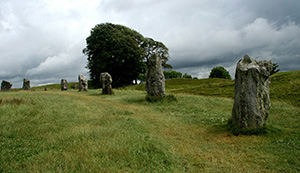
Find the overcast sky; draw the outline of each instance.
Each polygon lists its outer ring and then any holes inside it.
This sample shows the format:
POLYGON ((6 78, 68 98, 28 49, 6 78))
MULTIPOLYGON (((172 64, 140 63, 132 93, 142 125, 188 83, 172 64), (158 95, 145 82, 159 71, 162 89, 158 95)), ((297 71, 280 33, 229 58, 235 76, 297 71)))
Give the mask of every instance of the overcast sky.
POLYGON ((82 53, 82 49, 86 46, 85 38, 89 36, 91 28, 98 24, 107 22, 124 25, 139 32, 146 37, 150 37, 165 44, 169 49, 171 57, 169 61, 176 71, 190 74, 194 77, 207 78, 212 68, 218 66, 224 66, 234 78, 234 72, 237 61, 246 54, 250 54, 254 58, 260 60, 266 59, 279 64, 280 71, 287 71, 300 70, 300 0, 294 0, 155 0, 29 0, 0 0, 0 80, 7 80, 13 83, 13 87, 22 87, 22 81, 25 77, 31 80, 32 86, 50 83, 60 83, 61 78, 66 78, 69 82, 76 81, 79 74, 88 75, 86 67, 87 59, 82 53))

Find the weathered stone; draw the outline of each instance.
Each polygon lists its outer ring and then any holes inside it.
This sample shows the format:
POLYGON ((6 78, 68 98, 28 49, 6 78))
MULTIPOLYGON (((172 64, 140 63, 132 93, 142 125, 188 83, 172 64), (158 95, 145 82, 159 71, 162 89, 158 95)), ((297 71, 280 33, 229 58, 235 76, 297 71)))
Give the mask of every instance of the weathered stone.
POLYGON ((102 84, 102 94, 113 94, 111 83, 112 83, 112 78, 110 74, 106 72, 102 73, 100 75, 100 81, 102 84))
POLYGON ((80 74, 78 80, 79 78, 79 91, 88 91, 88 83, 87 79, 84 75, 80 74))
POLYGON ((271 61, 257 61, 253 59, 248 55, 245 55, 243 59, 238 62, 237 65, 235 75, 235 91, 234 104, 232 112, 232 121, 233 125, 238 126, 242 128, 256 128, 261 127, 266 124, 269 113, 270 105, 269 88, 271 80, 270 77, 270 73, 273 67, 271 61))
POLYGON ((61 88, 62 92, 63 90, 67 90, 68 88, 68 83, 66 79, 62 79, 61 82, 61 88))
POLYGON ((151 96, 155 96, 164 97, 165 95, 165 80, 162 68, 162 61, 161 57, 157 54, 155 55, 150 57, 148 61, 148 69, 146 77, 146 88, 147 94, 151 96))
POLYGON ((30 80, 29 80, 25 78, 23 80, 23 90, 30 90, 30 80))
POLYGON ((3 91, 7 91, 11 89, 12 85, 10 82, 3 80, 1 84, 1 90, 3 91))

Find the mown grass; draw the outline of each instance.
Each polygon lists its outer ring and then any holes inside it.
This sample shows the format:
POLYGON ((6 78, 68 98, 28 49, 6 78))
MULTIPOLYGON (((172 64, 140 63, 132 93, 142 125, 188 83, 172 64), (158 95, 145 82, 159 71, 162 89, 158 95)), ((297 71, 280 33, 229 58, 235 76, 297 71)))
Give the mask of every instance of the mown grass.
POLYGON ((300 108, 287 102, 273 101, 268 122, 277 131, 258 136, 234 135, 226 129, 227 120, 230 118, 233 101, 230 97, 201 96, 181 94, 176 95, 176 101, 150 102, 145 100, 146 93, 142 91, 128 90, 116 90, 114 95, 102 95, 100 90, 90 90, 86 92, 79 92, 75 90, 61 91, 55 89, 46 91, 0 92, 0 117, 0 172, 185 172, 300 172, 300 126, 300 108))

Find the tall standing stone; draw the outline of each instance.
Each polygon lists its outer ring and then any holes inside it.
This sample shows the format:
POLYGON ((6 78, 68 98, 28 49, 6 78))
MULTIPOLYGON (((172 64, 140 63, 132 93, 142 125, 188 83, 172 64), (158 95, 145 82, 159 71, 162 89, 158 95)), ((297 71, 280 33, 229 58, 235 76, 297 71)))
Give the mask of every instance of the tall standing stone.
POLYGON ((3 80, 1 84, 1 90, 3 91, 7 91, 11 89, 12 85, 10 82, 3 80))
POLYGON ((148 61, 148 70, 146 76, 146 88, 147 94, 151 96, 155 96, 164 97, 165 95, 165 80, 162 68, 162 61, 161 57, 157 54, 151 56, 148 61))
POLYGON ((111 83, 112 83, 112 78, 110 74, 106 72, 102 73, 100 75, 100 81, 102 84, 102 94, 113 94, 111 83))
POLYGON ((79 91, 88 91, 88 83, 87 79, 84 75, 80 74, 78 79, 79 81, 79 91))
POLYGON ((68 88, 68 83, 66 79, 62 79, 61 82, 61 88, 62 92, 63 90, 67 90, 68 88))
POLYGON ((269 88, 271 81, 270 77, 270 73, 273 67, 271 61, 257 61, 253 59, 248 55, 245 55, 243 59, 238 62, 237 65, 235 75, 235 91, 234 104, 232 114, 232 119, 233 125, 238 126, 242 128, 256 128, 261 127, 266 124, 269 113, 270 105, 269 88))
POLYGON ((23 80, 23 90, 30 90, 30 80, 29 80, 25 78, 23 80))

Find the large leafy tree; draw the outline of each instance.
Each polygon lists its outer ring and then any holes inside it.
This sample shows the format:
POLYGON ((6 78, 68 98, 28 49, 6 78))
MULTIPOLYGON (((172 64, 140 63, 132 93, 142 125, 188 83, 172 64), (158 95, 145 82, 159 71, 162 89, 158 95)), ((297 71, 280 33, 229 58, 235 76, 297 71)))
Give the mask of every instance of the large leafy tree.
POLYGON ((85 49, 83 49, 83 53, 88 56, 88 62, 87 67, 89 71, 92 82, 96 87, 100 87, 100 73, 107 72, 111 74, 113 79, 113 87, 120 87, 128 85, 138 78, 139 74, 144 74, 146 71, 148 58, 155 53, 159 53, 163 58, 163 65, 167 67, 171 66, 166 63, 169 57, 168 50, 165 45, 150 38, 144 38, 141 34, 136 31, 124 26, 109 23, 105 23, 94 26, 91 31, 91 35, 86 39, 87 45, 85 49))
POLYGON ((161 42, 156 41, 151 38, 145 38, 141 46, 143 49, 145 53, 145 61, 147 62, 150 57, 155 54, 158 54, 162 59, 162 65, 165 69, 166 68, 172 69, 173 67, 169 64, 167 64, 167 62, 169 58, 168 48, 161 42))
POLYGON ((214 67, 211 71, 209 77, 210 78, 220 78, 227 79, 231 79, 231 77, 229 73, 224 67, 220 66, 216 67, 214 67))

